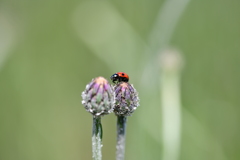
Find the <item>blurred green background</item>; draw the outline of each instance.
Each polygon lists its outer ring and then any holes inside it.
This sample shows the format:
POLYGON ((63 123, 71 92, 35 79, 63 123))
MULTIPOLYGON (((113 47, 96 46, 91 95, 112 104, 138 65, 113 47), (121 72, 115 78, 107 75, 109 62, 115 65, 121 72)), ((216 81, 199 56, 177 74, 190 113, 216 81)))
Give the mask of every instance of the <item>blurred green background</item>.
MULTIPOLYGON (((162 134, 163 130, 162 125, 161 88, 159 83, 161 78, 158 58, 160 53, 167 48, 177 48, 182 54, 184 61, 181 78, 181 139, 178 160, 240 160, 240 154, 240 97, 240 17, 240 0, 203 0, 199 1, 181 0, 143 0, 139 1, 115 0, 84 1, 80 0, 43 0, 39 1, 29 0, 0 0, 0 160, 91 160, 91 138, 92 116, 86 112, 81 103, 81 93, 92 78, 99 76, 109 77, 116 72, 123 71, 129 74, 131 82, 139 92, 140 100, 140 106, 128 120, 126 150, 126 160, 161 160, 164 148, 162 134)), ((102 119, 103 127, 103 160, 115 160, 116 128, 116 117, 112 114, 102 119)))

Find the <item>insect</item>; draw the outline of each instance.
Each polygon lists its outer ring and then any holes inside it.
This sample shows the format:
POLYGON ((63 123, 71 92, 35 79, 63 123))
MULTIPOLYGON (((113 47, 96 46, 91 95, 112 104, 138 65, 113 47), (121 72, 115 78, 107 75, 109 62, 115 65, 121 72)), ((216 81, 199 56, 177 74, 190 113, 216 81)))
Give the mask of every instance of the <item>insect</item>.
POLYGON ((114 74, 109 78, 111 79, 113 83, 116 83, 116 81, 119 82, 128 82, 129 81, 129 77, 126 73, 122 72, 118 72, 114 74))

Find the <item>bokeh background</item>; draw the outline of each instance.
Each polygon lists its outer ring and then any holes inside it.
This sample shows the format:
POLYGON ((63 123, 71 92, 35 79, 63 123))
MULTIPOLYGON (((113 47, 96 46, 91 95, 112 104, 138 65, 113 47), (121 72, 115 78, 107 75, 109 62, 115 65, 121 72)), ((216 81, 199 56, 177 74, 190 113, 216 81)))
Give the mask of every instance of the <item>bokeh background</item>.
MULTIPOLYGON (((180 127, 177 134, 180 138, 176 143, 179 147, 173 147, 173 153, 177 153, 174 160, 240 160, 240 154, 240 72, 240 0, 204 0, 198 1, 192 0, 100 0, 96 1, 88 0, 43 0, 39 1, 27 0, 0 0, 0 160, 91 160, 91 139, 92 117, 81 105, 81 93, 92 78, 99 76, 110 77, 114 72, 123 71, 129 74, 130 80, 138 91, 141 101, 140 106, 128 120, 126 150, 126 160, 167 160, 163 155, 165 151, 163 119, 164 115, 161 98, 162 93, 161 66, 162 61, 158 56, 167 49, 173 48, 181 53, 183 65, 177 72, 179 79, 178 84, 180 100, 179 120, 176 125, 180 127)), ((116 117, 112 114, 102 119, 103 129, 103 160, 115 160, 116 128, 116 117)), ((171 120, 171 114, 167 118, 171 120)))

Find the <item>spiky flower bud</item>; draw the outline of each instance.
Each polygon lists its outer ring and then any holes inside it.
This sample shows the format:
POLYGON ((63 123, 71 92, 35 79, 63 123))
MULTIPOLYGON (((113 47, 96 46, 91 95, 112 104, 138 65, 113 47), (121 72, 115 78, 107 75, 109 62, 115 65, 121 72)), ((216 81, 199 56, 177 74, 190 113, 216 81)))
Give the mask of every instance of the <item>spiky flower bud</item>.
POLYGON ((114 85, 115 98, 115 102, 114 111, 117 116, 131 116, 131 115, 136 109, 139 105, 139 101, 138 94, 134 87, 130 84, 126 82, 121 82, 123 83, 120 83, 115 86, 114 85))
POLYGON ((113 111, 114 103, 114 94, 112 86, 111 86, 105 78, 101 77, 96 77, 98 78, 93 79, 86 87, 85 91, 82 92, 82 103, 87 111, 91 113, 92 115, 97 116, 107 115, 113 111))

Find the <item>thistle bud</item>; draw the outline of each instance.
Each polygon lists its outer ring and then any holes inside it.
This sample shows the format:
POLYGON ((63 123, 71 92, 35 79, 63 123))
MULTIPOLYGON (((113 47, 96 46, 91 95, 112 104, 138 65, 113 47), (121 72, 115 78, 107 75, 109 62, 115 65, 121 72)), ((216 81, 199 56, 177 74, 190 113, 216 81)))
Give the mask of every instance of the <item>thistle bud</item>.
POLYGON ((126 82, 121 82, 123 83, 120 83, 115 86, 114 85, 115 98, 115 102, 114 111, 117 116, 131 116, 131 115, 136 109, 139 105, 139 101, 138 94, 134 87, 130 84, 126 82))
POLYGON ((82 103, 87 111, 91 113, 94 116, 101 116, 106 115, 112 112, 113 111, 114 103, 114 94, 112 86, 111 86, 105 78, 101 77, 96 77, 98 78, 93 79, 86 87, 85 91, 82 92, 82 103))

